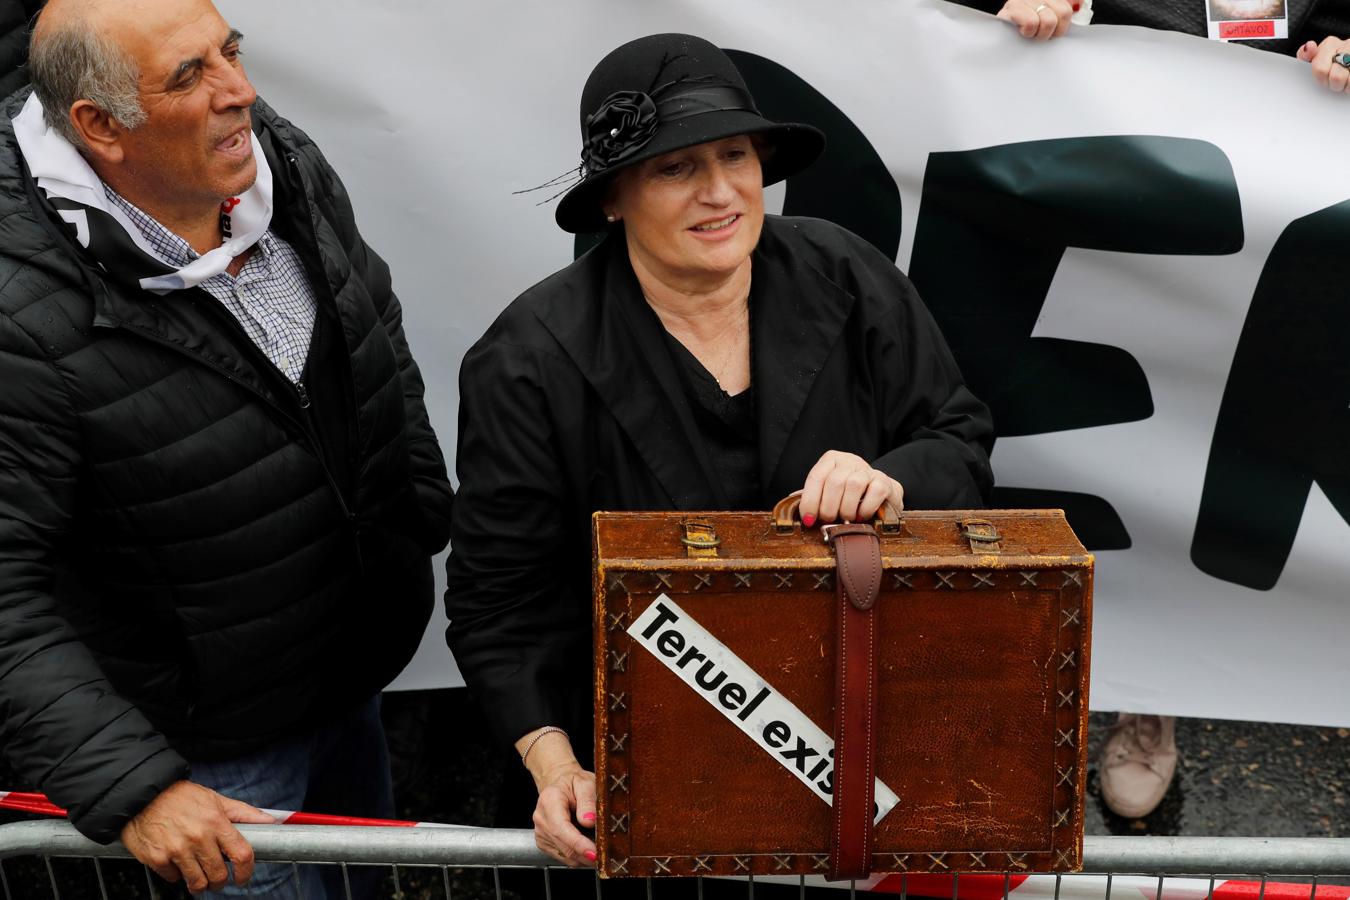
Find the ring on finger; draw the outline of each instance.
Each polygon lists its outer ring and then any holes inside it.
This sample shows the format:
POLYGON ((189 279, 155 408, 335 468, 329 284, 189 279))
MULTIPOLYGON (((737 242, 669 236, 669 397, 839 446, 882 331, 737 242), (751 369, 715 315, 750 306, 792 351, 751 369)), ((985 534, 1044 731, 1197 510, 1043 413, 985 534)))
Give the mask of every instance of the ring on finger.
POLYGON ((1338 52, 1332 56, 1332 62, 1348 69, 1350 69, 1350 52, 1338 52))
POLYGON ((1043 2, 1038 5, 1033 10, 1034 14, 1039 15, 1044 10, 1048 8, 1049 4, 1043 2))

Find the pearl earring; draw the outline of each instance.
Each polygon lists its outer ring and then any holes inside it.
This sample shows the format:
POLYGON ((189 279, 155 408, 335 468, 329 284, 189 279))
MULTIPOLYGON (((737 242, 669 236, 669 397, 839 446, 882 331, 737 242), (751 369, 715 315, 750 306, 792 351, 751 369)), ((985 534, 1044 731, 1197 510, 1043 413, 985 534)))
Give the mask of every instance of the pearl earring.
POLYGON ((617 221, 617 217, 612 214, 606 214, 606 221, 611 224, 617 221))

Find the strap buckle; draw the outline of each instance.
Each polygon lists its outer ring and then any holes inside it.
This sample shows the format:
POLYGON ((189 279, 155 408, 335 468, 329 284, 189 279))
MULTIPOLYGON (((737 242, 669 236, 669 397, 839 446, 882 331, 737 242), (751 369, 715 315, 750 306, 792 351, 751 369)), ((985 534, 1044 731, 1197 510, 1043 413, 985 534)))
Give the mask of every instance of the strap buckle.
POLYGON ((873 526, 868 524, 842 522, 844 523, 833 523, 822 525, 820 529, 824 542, 831 545, 837 537, 846 534, 852 534, 867 533, 875 536, 877 532, 873 526))

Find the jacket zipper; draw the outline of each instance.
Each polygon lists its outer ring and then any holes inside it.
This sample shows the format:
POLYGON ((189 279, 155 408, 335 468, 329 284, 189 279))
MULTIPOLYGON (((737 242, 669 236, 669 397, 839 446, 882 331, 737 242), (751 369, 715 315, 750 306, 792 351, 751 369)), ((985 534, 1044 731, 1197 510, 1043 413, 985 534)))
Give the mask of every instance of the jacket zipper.
MULTIPOLYGON (((297 154, 287 148, 282 154, 287 162, 296 195, 305 212, 307 227, 302 230, 306 251, 310 256, 310 261, 318 273, 317 281, 322 288, 334 314, 340 318, 336 295, 325 274, 324 255, 317 240, 316 217, 301 170, 297 154)), ((348 443, 348 465, 355 465, 359 434, 353 433, 348 443)), ((356 391, 353 374, 348 373, 345 384, 351 403, 355 406, 356 391)), ((301 387, 302 409, 307 405, 307 396, 301 387)))

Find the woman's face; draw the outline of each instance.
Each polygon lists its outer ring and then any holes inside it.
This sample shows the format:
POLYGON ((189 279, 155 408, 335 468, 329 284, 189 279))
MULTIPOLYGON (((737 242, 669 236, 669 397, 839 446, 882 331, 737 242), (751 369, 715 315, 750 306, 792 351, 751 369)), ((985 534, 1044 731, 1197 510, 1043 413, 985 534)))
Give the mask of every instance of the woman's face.
POLYGON ((740 135, 679 150, 648 160, 620 173, 605 211, 624 221, 630 255, 635 263, 671 286, 723 279, 746 263, 760 236, 764 216, 762 171, 756 148, 748 136, 740 135))

